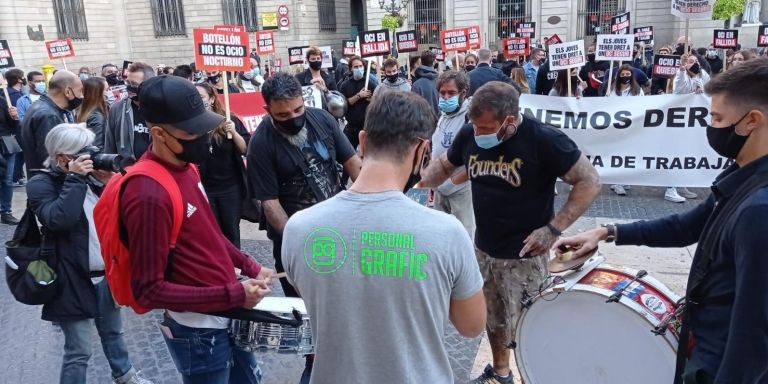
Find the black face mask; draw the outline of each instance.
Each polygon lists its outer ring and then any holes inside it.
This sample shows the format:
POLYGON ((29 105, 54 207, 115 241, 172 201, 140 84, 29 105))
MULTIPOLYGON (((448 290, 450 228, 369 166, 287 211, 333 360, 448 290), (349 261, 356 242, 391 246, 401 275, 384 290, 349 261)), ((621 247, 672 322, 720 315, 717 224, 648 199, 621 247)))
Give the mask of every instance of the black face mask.
MULTIPOLYGON (((403 190, 403 193, 407 193, 414 186, 421 181, 421 169, 425 167, 429 163, 431 156, 429 148, 428 147, 426 151, 421 159, 415 158, 411 173, 407 181, 403 190)), ((419 146, 416 147, 416 152, 418 155, 419 146)))
POLYGON ((293 136, 299 133, 303 128, 305 124, 305 114, 286 120, 282 121, 277 121, 272 117, 273 126, 286 134, 293 136))
POLYGON ((171 136, 182 146, 182 153, 173 153, 178 160, 188 163, 200 164, 211 157, 211 135, 208 133, 202 135, 194 139, 186 140, 178 138, 165 131, 171 136))
POLYGON ((310 61, 309 63, 309 67, 313 70, 320 70, 322 67, 322 61, 310 61))
POLYGON ((134 85, 126 85, 126 90, 128 94, 129 94, 132 101, 137 102, 138 102, 138 95, 139 87, 134 85))
POLYGON ((473 70, 477 67, 474 65, 466 65, 465 68, 466 71, 468 72, 473 70))
POLYGON ((216 75, 214 76, 208 76, 208 81, 213 84, 218 84, 221 77, 221 75, 216 75))
POLYGON ((68 110, 72 111, 76 109, 82 104, 83 100, 82 96, 78 98, 73 91, 73 96, 75 96, 71 99, 68 99, 68 103, 67 108, 68 110))
POLYGON ((593 62, 595 61, 596 57, 595 53, 590 53, 587 55, 588 61, 593 62))
POLYGON ((745 136, 739 135, 735 132, 737 125, 749 114, 747 113, 735 123, 727 127, 719 128, 708 125, 706 131, 709 144, 719 155, 731 159, 735 159, 738 155, 748 139, 749 135, 745 136))
POLYGON ((632 81, 632 77, 630 76, 621 76, 620 79, 621 84, 630 84, 632 81))
POLYGON ((676 47, 675 51, 675 55, 682 55, 684 51, 684 45, 682 44, 678 44, 676 47))
POLYGON ((390 83, 396 83, 399 77, 398 73, 393 75, 387 75, 386 78, 390 83))
POLYGON ((116 73, 113 73, 108 75, 105 78, 109 86, 115 86, 119 84, 120 82, 116 73))
POLYGON ((693 64, 689 69, 691 73, 695 74, 699 74, 701 69, 699 64, 697 63, 693 64))

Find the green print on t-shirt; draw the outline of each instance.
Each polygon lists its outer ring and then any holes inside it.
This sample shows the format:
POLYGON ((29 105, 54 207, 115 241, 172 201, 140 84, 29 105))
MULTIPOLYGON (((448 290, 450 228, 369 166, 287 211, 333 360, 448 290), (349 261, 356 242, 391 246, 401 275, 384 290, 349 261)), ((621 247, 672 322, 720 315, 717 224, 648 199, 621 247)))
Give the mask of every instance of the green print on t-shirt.
POLYGON ((427 273, 423 271, 422 264, 428 261, 428 253, 417 251, 414 246, 414 236, 410 234, 372 231, 362 231, 360 238, 360 271, 364 275, 405 278, 416 280, 423 280, 427 278, 427 273))

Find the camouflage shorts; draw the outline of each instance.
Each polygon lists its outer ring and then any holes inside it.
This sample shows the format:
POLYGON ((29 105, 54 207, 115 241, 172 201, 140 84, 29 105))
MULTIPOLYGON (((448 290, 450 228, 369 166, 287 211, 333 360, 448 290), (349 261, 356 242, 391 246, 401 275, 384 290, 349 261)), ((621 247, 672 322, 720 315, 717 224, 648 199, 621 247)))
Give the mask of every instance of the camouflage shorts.
POLYGON ((476 249, 477 259, 481 273, 484 279, 484 285, 483 289, 487 307, 487 328, 489 332, 500 333, 506 333, 505 342, 513 341, 515 337, 515 328, 522 310, 523 291, 532 295, 538 292, 539 287, 547 275, 547 255, 521 259, 500 259, 491 257, 483 251, 476 249))

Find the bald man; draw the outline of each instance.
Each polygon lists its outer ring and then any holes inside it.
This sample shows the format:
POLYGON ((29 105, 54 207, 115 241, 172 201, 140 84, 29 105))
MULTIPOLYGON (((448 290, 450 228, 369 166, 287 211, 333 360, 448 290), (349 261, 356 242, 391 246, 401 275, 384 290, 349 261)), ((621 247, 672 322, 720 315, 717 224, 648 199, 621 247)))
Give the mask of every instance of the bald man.
POLYGON ((74 123, 73 111, 83 102, 83 84, 77 75, 68 71, 62 70, 56 72, 50 80, 47 94, 43 94, 38 101, 30 106, 26 113, 21 132, 23 150, 25 154, 25 163, 27 170, 27 179, 31 178, 35 173, 44 168, 43 163, 48 156, 44 143, 47 133, 57 125, 63 123, 74 123))

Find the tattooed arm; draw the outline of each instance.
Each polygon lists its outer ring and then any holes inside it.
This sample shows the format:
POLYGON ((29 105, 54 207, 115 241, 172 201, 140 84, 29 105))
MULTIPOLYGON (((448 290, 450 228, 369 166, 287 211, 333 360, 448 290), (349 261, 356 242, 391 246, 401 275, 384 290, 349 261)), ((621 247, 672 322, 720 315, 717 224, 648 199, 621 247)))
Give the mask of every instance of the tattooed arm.
POLYGON ((439 157, 439 158, 431 160, 428 166, 421 171, 421 180, 419 184, 420 187, 433 188, 437 187, 450 177, 457 167, 448 160, 446 152, 439 157))

